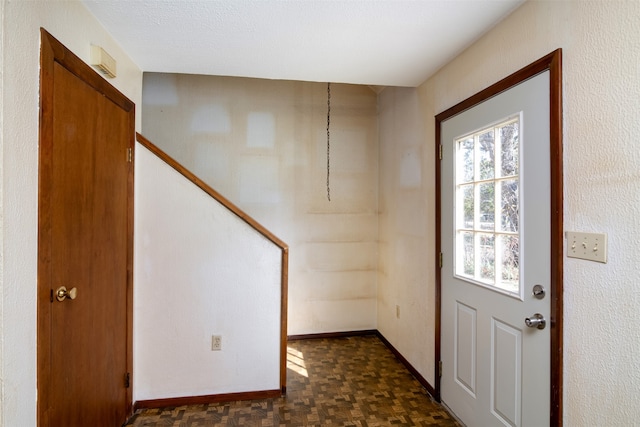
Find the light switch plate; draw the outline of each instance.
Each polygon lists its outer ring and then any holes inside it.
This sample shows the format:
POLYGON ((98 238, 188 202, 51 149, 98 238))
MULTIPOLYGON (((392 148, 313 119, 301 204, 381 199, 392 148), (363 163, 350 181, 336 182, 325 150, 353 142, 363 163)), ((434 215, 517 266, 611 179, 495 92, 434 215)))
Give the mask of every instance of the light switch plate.
POLYGON ((584 259, 603 263, 607 263, 607 235, 603 233, 566 232, 567 244, 567 257, 584 259))

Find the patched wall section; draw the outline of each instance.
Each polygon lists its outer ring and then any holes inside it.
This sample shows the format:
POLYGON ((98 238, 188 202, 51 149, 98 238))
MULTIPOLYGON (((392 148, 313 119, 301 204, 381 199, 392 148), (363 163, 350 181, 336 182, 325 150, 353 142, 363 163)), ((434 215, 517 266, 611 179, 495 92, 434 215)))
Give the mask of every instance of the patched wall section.
POLYGON ((375 329, 376 323, 378 147, 377 126, 377 95, 366 86, 331 84, 330 157, 331 202, 327 200, 327 84, 208 76, 146 73, 144 78, 142 132, 149 139, 287 243, 290 247, 289 284, 289 334, 298 334, 375 329))

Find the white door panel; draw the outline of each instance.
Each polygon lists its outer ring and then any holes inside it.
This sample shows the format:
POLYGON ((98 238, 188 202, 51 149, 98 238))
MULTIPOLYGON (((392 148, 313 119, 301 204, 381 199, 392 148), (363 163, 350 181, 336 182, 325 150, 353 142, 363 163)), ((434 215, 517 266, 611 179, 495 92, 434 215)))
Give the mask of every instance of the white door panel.
POLYGON ((491 371, 491 410, 494 416, 500 419, 507 425, 518 425, 521 418, 522 396, 521 382, 522 374, 522 329, 502 322, 494 318, 492 322, 491 371))
MULTIPOLYGON (((441 128, 443 155, 441 166, 441 236, 443 257, 441 346, 443 366, 441 384, 442 401, 468 426, 541 426, 549 423, 550 357, 549 324, 544 330, 525 326, 525 319, 538 312, 548 320, 550 316, 550 249, 549 72, 544 72, 492 98, 443 122, 441 128), (486 181, 481 177, 466 187, 473 188, 476 196, 470 209, 456 188, 463 188, 456 179, 456 161, 460 138, 512 119, 518 122, 519 171, 516 178, 498 178, 486 181), (503 232, 499 221, 506 222, 506 216, 499 206, 508 204, 500 197, 506 188, 515 188, 518 214, 516 231, 503 232), (458 218, 475 209, 475 221, 468 232, 461 231, 456 219, 456 204, 459 211, 458 218), (545 299, 537 299, 531 294, 535 284, 541 284, 548 291, 545 299), (490 204, 497 214, 487 214, 482 208, 484 193, 491 194, 490 204), (505 242, 518 242, 507 255, 505 242), (491 191, 482 193, 482 185, 490 185, 491 191), (469 242, 475 249, 468 251, 462 247, 469 242), (494 277, 495 283, 484 279, 485 274, 494 277), (461 262, 473 264, 467 269, 467 264, 462 268, 461 262), (513 257, 510 264, 502 258, 513 257), (505 271, 516 266, 517 272, 505 271)), ((501 162, 496 142, 495 164, 501 162)), ((477 169, 485 163, 481 159, 474 161, 477 169)), ((474 160, 484 154, 476 148, 474 160)))
POLYGON ((467 390, 470 395, 475 397, 476 391, 476 368, 477 364, 476 359, 476 333, 477 329, 476 324, 476 310, 464 304, 456 302, 456 321, 454 343, 455 347, 454 352, 454 377, 459 386, 467 390))

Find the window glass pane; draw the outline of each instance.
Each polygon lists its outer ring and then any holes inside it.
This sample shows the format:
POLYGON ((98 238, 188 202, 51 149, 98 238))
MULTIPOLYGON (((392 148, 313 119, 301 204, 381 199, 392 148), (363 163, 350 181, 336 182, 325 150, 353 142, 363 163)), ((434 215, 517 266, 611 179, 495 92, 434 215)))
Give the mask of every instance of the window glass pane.
POLYGON ((495 212, 494 203, 494 194, 495 182, 490 182, 479 184, 480 208, 479 228, 482 230, 494 230, 494 210, 495 212))
POLYGON ((494 178, 495 161, 494 154, 494 134, 493 129, 479 135, 479 179, 482 180, 494 178))
POLYGON ((491 234, 483 234, 479 234, 479 244, 480 266, 480 280, 489 280, 493 284, 495 277, 495 237, 491 234))
POLYGON ((502 177, 517 175, 519 172, 519 129, 518 122, 515 122, 500 128, 501 152, 501 175, 502 177))
POLYGON ((518 236, 506 235, 499 236, 500 241, 502 265, 502 270, 500 287, 511 292, 517 292, 519 288, 519 240, 518 236))
POLYGON ((474 141, 473 136, 459 142, 458 158, 459 164, 459 175, 458 182, 472 182, 474 177, 474 141))
POLYGON ((460 228, 473 229, 474 225, 474 185, 464 185, 466 186, 461 186, 461 190, 463 199, 462 201, 464 210, 463 215, 463 223, 460 228))
POLYGON ((475 272, 474 255, 474 233, 470 232, 462 232, 463 250, 463 254, 462 265, 463 269, 462 274, 467 275, 473 277, 475 272))
POLYGON ((501 218, 500 231, 513 232, 517 232, 519 225, 519 205, 518 180, 506 180, 499 183, 501 190, 500 199, 501 197, 501 218))
POLYGON ((455 200, 456 212, 455 274, 464 280, 515 294, 520 293, 519 272, 519 185, 519 122, 512 118, 489 129, 485 129, 474 134, 456 141, 457 151, 455 164, 457 181, 455 200))

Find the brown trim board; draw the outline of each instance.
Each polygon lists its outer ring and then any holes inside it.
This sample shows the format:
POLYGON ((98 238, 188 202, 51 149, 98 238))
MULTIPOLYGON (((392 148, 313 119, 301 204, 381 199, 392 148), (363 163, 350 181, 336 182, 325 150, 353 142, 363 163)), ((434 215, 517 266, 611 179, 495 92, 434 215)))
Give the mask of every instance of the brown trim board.
MULTIPOLYGON (((548 70, 550 74, 550 211, 551 218, 550 247, 550 286, 551 290, 550 345, 550 425, 562 426, 563 403, 562 399, 563 379, 563 210, 562 111, 562 50, 558 49, 436 116, 435 145, 436 160, 439 153, 441 123, 446 120, 536 75, 548 70)), ((436 313, 435 364, 436 379, 435 396, 440 401, 440 379, 438 375, 438 364, 441 358, 441 272, 438 259, 436 261, 436 313)), ((441 238, 440 234, 441 222, 441 169, 440 162, 436 161, 436 253, 441 253, 441 238)))
POLYGON ((352 331, 338 332, 320 333, 310 334, 292 335, 288 336, 288 340, 291 341, 303 340, 312 339, 321 339, 342 338, 346 338, 358 336, 362 336, 377 335, 378 331, 374 329, 370 330, 364 330, 352 331))
POLYGON ((280 390, 283 395, 286 391, 287 330, 288 300, 288 279, 289 249, 288 245, 277 237, 254 219, 207 184, 173 158, 142 135, 137 133, 137 141, 143 146, 211 197, 220 203, 254 229, 274 244, 281 249, 282 256, 281 261, 281 295, 280 326, 281 330, 280 337, 280 390))
POLYGON ((275 390, 270 390, 211 395, 195 396, 170 398, 136 401, 134 407, 134 411, 140 409, 149 409, 173 407, 191 405, 198 405, 245 400, 252 400, 273 398, 277 398, 281 397, 281 391, 277 389, 275 390))
POLYGON ((403 363, 405 366, 416 379, 426 390, 431 396, 435 397, 435 389, 411 364, 379 331, 376 331, 376 336, 385 344, 401 363, 403 363))
POLYGON ((262 225, 198 177, 148 139, 139 133, 136 133, 137 141, 146 148, 194 184, 203 191, 223 205, 241 219, 269 240, 282 249, 288 248, 287 244, 282 241, 262 225))

